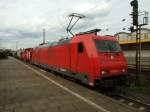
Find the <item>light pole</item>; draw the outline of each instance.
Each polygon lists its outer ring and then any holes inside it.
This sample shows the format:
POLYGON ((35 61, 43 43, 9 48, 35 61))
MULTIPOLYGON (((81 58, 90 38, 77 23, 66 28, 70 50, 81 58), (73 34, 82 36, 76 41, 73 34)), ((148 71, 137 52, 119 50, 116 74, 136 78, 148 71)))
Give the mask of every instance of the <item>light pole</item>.
POLYGON ((16 52, 18 48, 18 41, 16 41, 16 52))
POLYGON ((43 44, 45 44, 45 28, 43 28, 43 44))

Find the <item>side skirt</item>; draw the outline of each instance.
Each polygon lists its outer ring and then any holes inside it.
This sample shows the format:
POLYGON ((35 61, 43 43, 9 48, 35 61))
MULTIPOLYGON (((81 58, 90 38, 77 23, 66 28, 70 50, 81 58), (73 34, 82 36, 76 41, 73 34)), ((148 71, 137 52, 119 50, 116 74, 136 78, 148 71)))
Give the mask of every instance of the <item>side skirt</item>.
POLYGON ((74 73, 70 71, 65 69, 59 68, 53 66, 45 65, 41 64, 43 65, 40 64, 42 68, 54 71, 58 73, 64 75, 62 76, 67 77, 75 79, 80 81, 84 84, 88 85, 89 83, 89 79, 88 81, 89 77, 88 79, 88 74, 80 73, 74 73))

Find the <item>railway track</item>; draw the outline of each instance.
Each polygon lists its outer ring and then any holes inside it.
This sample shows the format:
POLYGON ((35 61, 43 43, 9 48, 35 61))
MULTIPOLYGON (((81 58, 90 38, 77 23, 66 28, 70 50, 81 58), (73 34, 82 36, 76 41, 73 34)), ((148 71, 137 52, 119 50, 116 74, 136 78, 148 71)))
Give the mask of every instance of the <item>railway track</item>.
POLYGON ((127 96, 123 95, 120 94, 120 95, 113 96, 113 98, 123 103, 138 109, 144 112, 150 112, 150 104, 147 104, 142 102, 138 100, 136 100, 127 96))
POLYGON ((150 112, 150 104, 147 104, 141 101, 128 96, 122 94, 122 92, 116 90, 115 92, 113 91, 114 92, 111 91, 110 93, 110 90, 108 94, 108 91, 104 92, 106 91, 102 91, 98 89, 91 89, 101 94, 105 95, 114 99, 122 103, 124 103, 124 104, 132 107, 138 109, 143 112, 150 112))
MULTIPOLYGON (((116 95, 112 94, 114 95, 110 94, 112 95, 111 97, 109 93, 109 95, 105 94, 105 92, 103 93, 97 89, 93 88, 89 88, 88 86, 82 85, 83 86, 90 89, 99 93, 107 96, 119 101, 125 104, 126 105, 127 105, 140 110, 141 111, 146 112, 150 112, 150 104, 147 104, 135 99, 129 97, 124 95, 118 94, 117 95, 115 94, 116 95)), ((73 79, 68 77, 69 78, 66 77, 65 79, 78 83, 73 79)), ((59 75, 59 76, 61 75, 57 73, 53 73, 59 75)), ((46 72, 43 70, 42 70, 42 71, 46 72)), ((81 85, 81 83, 78 84, 81 85)), ((61 77, 63 77, 62 75, 61 77)))
MULTIPOLYGON (((148 85, 150 84, 150 66, 148 70, 148 66, 147 69, 141 69, 141 71, 139 77, 142 77, 142 80, 144 80, 145 84, 148 85)), ((129 78, 130 77, 136 77, 136 69, 134 68, 130 68, 128 67, 129 78)))
MULTIPOLYGON (((92 90, 104 95, 105 95, 121 102, 129 106, 133 106, 132 107, 140 110, 141 111, 146 112, 150 112, 150 104, 147 104, 135 99, 129 97, 118 93, 111 94, 113 93, 109 94, 107 90, 106 89, 106 93, 101 91, 101 90, 94 88, 89 88, 88 86, 82 85, 80 82, 79 85, 81 85, 92 90)), ((67 77, 69 78, 64 78, 66 79, 77 83, 74 79, 67 77)), ((56 74, 58 73, 53 73, 56 74)))
MULTIPOLYGON (((123 95, 120 94, 119 96, 117 92, 117 96, 116 93, 112 94, 110 94, 106 93, 94 88, 90 88, 87 86, 83 85, 80 83, 77 84, 81 85, 92 90, 97 92, 101 94, 103 94, 114 99, 119 101, 127 105, 140 110, 141 111, 146 112, 150 112, 150 104, 147 104, 135 99, 131 98, 127 96, 123 95)), ((67 77, 69 78, 65 77, 65 79, 72 81, 77 83, 74 79, 67 77)), ((59 74, 60 76, 64 78, 64 77, 59 74)), ((58 75, 58 73, 53 73, 56 74, 58 75)))
MULTIPOLYGON (((106 96, 108 96, 123 103, 129 106, 133 106, 132 107, 140 110, 144 112, 150 112, 150 104, 146 104, 142 102, 132 98, 128 97, 129 96, 120 95, 116 94, 118 95, 109 96, 109 95, 106 96)), ((102 93, 96 89, 96 90, 92 88, 88 88, 91 89, 102 94, 106 95, 105 93, 102 93)), ((65 79, 75 82, 73 81, 76 81, 71 78, 68 78, 66 77, 65 79)), ((56 74, 62 77, 64 76, 61 76, 61 75, 57 73, 53 73, 53 74, 57 75, 56 74)), ((47 72, 45 70, 41 69, 42 72, 47 72)), ((86 87, 88 86, 83 85, 86 87)))
POLYGON ((104 92, 99 91, 101 90, 95 89, 93 90, 99 93, 107 96, 119 101, 119 102, 124 103, 124 104, 132 107, 140 110, 141 111, 146 112, 150 112, 150 104, 147 104, 139 100, 133 98, 129 96, 122 94, 123 93, 119 90, 117 90, 114 92, 115 91, 111 92, 109 90, 109 94, 108 91, 104 92))
MULTIPOLYGON (((150 72, 150 66, 146 65, 141 65, 141 71, 144 72, 150 72)), ((136 70, 136 66, 133 64, 128 64, 128 69, 130 70, 134 70, 135 71, 136 70)))

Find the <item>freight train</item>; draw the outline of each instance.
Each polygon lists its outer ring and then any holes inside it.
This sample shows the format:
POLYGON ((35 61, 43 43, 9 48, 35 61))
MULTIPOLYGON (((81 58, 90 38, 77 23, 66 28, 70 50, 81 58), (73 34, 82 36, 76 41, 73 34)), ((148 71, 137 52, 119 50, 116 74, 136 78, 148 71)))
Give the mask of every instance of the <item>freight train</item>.
POLYGON ((22 59, 22 60, 27 62, 31 62, 32 58, 31 60, 32 56, 32 54, 33 48, 28 48, 26 49, 21 52, 20 53, 20 59, 22 59))
POLYGON ((123 80, 126 77, 127 73, 127 63, 123 53, 118 42, 115 37, 111 36, 100 36, 95 33, 91 32, 84 32, 86 33, 81 33, 73 36, 72 38, 68 38, 62 39, 57 42, 50 43, 44 44, 32 49, 32 48, 27 49, 22 52, 21 59, 27 61, 31 62, 32 64, 37 65, 43 68, 52 70, 60 73, 64 75, 78 80, 82 82, 82 83, 93 87, 93 86, 102 85, 106 85, 110 86, 114 84, 121 84, 123 80))

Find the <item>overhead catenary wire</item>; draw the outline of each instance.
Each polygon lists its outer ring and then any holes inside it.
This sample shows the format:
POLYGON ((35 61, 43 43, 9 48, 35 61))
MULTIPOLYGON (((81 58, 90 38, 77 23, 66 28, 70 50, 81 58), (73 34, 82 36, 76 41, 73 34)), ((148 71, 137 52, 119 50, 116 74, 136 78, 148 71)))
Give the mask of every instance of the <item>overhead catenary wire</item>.
MULTIPOLYGON (((128 29, 126 26, 123 25, 122 26, 118 27, 118 22, 112 25, 107 26, 107 28, 101 28, 102 29, 102 31, 105 31, 105 29, 111 29, 111 31, 114 30, 118 29, 119 30, 123 29, 124 27, 126 27, 126 29, 128 29)), ((97 3, 95 6, 92 7, 93 7, 85 11, 80 13, 80 14, 86 15, 88 17, 88 14, 90 13, 94 10, 99 6, 97 3)), ((61 23, 59 23, 61 28, 63 28, 67 25, 64 24, 62 25, 61 23)), ((129 19, 125 18, 125 21, 129 21, 129 19)), ((66 32, 68 36, 69 36, 68 32, 66 32)), ((110 31, 110 30, 106 30, 106 31, 110 31)), ((105 19, 104 21, 106 21, 105 19)), ((121 23, 122 21, 120 21, 121 23)))

